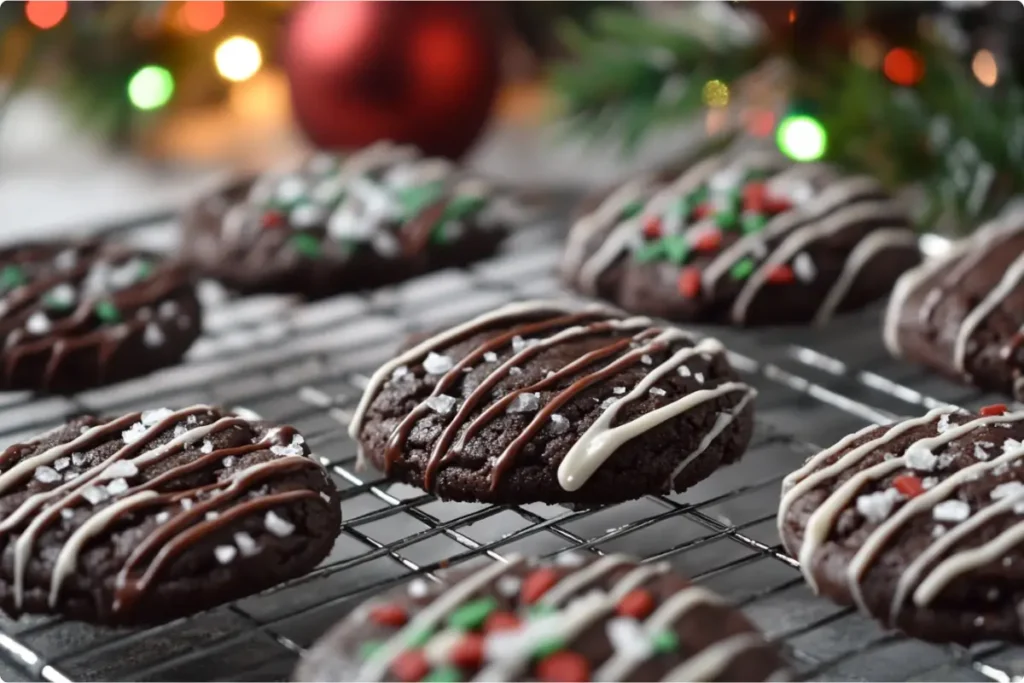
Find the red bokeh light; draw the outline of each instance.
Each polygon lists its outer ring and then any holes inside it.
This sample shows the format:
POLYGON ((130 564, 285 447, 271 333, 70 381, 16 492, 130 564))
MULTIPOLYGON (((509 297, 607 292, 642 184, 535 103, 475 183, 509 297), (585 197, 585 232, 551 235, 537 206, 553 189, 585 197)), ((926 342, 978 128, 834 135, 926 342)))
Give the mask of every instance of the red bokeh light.
POLYGON ((912 50, 905 48, 892 48, 885 56, 883 63, 883 74, 896 84, 903 86, 912 86, 920 82, 924 75, 924 65, 920 56, 912 50))
POLYGON ((68 9, 68 2, 64 0, 31 0, 25 4, 25 15, 29 22, 40 29, 48 29, 57 25, 66 16, 68 9))

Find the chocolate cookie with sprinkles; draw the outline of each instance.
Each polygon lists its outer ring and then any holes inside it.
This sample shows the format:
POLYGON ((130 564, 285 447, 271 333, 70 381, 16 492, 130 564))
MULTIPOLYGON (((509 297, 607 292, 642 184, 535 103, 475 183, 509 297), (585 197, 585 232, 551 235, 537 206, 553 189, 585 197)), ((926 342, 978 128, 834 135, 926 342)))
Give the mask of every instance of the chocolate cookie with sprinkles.
POLYGON ((108 242, 25 244, 0 250, 0 390, 27 389, 47 392, 70 393, 142 375, 178 362, 201 332, 201 313, 194 287, 184 268, 161 257, 108 242))
POLYGON ((36 438, 0 451, 0 608, 10 616, 31 613, 56 614, 103 625, 153 624, 197 612, 256 592, 311 570, 330 550, 340 525, 340 499, 325 470, 311 458, 305 439, 292 428, 255 421, 201 404, 178 410, 162 408, 109 419, 81 417, 36 438))
POLYGON ((641 564, 621 554, 588 559, 574 553, 559 556, 555 561, 532 561, 517 557, 480 568, 442 571, 438 585, 419 578, 357 608, 305 654, 294 676, 297 681, 620 681, 748 681, 789 680, 789 671, 777 652, 739 611, 715 594, 674 574, 667 563, 641 564))
POLYGON ((740 459, 752 434, 754 390, 738 378, 718 340, 696 340, 687 333, 642 317, 630 317, 603 305, 579 306, 556 302, 535 301, 508 305, 425 339, 381 367, 372 376, 351 421, 350 435, 360 443, 362 456, 393 478, 420 486, 444 499, 506 503, 540 502, 597 505, 682 490, 710 475, 718 467, 740 459))
POLYGON ((445 159, 424 157, 413 147, 380 143, 348 155, 318 153, 291 170, 276 169, 259 176, 240 180, 196 203, 184 218, 183 257, 201 272, 241 292, 294 292, 313 298, 400 281, 433 269, 464 265, 493 253, 522 214, 513 199, 445 159))
POLYGON ((885 426, 869 426, 816 455, 785 479, 778 518, 780 537, 813 589, 843 604, 854 605, 891 627, 928 641, 969 643, 986 640, 1024 641, 1021 625, 1024 608, 1024 443, 1024 412, 1008 413, 1003 405, 990 405, 973 415, 947 407, 885 426))
POLYGON ((888 197, 877 180, 863 176, 845 176, 825 164, 796 164, 773 150, 735 147, 701 161, 680 173, 664 173, 632 180, 599 200, 591 202, 571 229, 562 263, 566 282, 582 293, 614 301, 629 311, 677 320, 749 325, 827 322, 834 314, 862 306, 888 293, 899 275, 920 261, 917 241, 904 211, 888 197))

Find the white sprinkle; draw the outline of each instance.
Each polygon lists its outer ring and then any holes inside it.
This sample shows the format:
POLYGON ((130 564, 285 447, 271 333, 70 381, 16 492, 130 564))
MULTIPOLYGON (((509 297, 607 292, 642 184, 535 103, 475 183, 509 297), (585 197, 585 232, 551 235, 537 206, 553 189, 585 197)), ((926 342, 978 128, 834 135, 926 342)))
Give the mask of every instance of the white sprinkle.
POLYGON ((205 513, 204 518, 207 521, 214 521, 220 517, 220 513, 212 510, 205 513))
POLYGON ((622 395, 626 393, 626 387, 617 386, 612 389, 613 394, 618 395, 622 395))
POLYGON ((468 373, 472 372, 474 368, 471 366, 466 366, 462 368, 462 372, 464 373, 468 373))
POLYGON ((76 299, 76 290, 69 284, 63 283, 54 287, 45 295, 47 303, 59 308, 70 308, 74 303, 76 299))
POLYGON ((155 520, 157 524, 162 524, 168 521, 171 516, 170 512, 166 511, 161 511, 155 516, 155 520))
POLYGON ((537 410, 539 406, 539 397, 536 393, 526 392, 517 395, 507 408, 507 412, 512 413, 519 413, 532 412, 537 410))
POLYGON ((999 596, 999 590, 996 588, 992 588, 987 592, 986 597, 988 600, 993 602, 998 600, 999 596))
POLYGON ((392 372, 391 377, 392 381, 396 381, 411 375, 410 371, 406 365, 400 365, 392 372))
POLYGON ((422 366, 427 373, 436 375, 446 373, 453 367, 454 363, 452 359, 448 356, 438 354, 434 352, 430 352, 424 360, 422 366))
POLYGON ((699 372, 697 372, 693 374, 694 379, 698 382, 698 383, 703 384, 705 380, 703 373, 699 372))
POLYGON ((513 376, 517 376, 522 374, 522 369, 516 366, 512 366, 509 370, 509 375, 513 376))
POLYGON ((998 485, 992 490, 990 495, 993 500, 999 500, 1010 497, 1019 495, 1024 492, 1024 483, 1016 481, 1002 483, 998 485))
POLYGON ((497 581, 496 586, 498 593, 505 597, 513 597, 518 595, 521 585, 521 580, 519 577, 512 575, 504 575, 497 581))
POLYGON ((122 478, 118 478, 109 482, 106 487, 108 492, 112 495, 118 495, 128 490, 129 485, 126 479, 122 478))
POLYGON ((234 560, 238 552, 234 546, 226 545, 220 545, 215 548, 214 553, 217 560, 220 564, 225 565, 234 560))
POLYGON ((30 334, 38 336, 44 335, 50 331, 52 327, 51 322, 47 315, 41 311, 37 311, 30 316, 26 322, 25 328, 30 334))
POLYGON ((306 203, 298 205, 289 212, 288 218, 291 225, 298 229, 308 228, 324 224, 326 217, 325 212, 319 207, 315 205, 306 203))
POLYGON ((300 444, 292 444, 284 446, 275 444, 270 447, 270 451, 275 454, 281 456, 303 456, 305 452, 300 444))
POLYGON ((560 414, 556 413, 552 413, 550 420, 550 432, 556 435, 562 434, 568 431, 570 427, 569 420, 560 414))
POLYGON ((170 319, 175 317, 178 312, 178 306, 176 302, 172 301, 164 301, 158 308, 158 314, 161 319, 170 319))
POLYGON ((34 472, 34 479, 45 484, 54 483, 61 480, 62 478, 58 471, 48 466, 44 465, 36 468, 34 472))
POLYGON ((909 468, 919 471, 934 471, 938 464, 938 457, 928 448, 915 443, 906 451, 905 458, 905 462, 909 468))
POLYGON ((889 488, 882 491, 859 496, 856 501, 856 510, 868 521, 874 523, 880 523, 889 517, 896 503, 904 498, 895 488, 889 488))
POLYGON ((54 469, 59 472, 60 472, 68 468, 71 464, 71 459, 68 457, 63 457, 57 459, 54 463, 54 469))
POLYGON ((106 489, 95 486, 89 486, 81 491, 81 495, 92 505, 96 505, 110 497, 106 489))
POLYGON ((668 393, 664 389, 657 387, 651 387, 649 391, 652 395, 659 396, 664 396, 668 393))
POLYGON ((78 260, 77 252, 73 249, 65 249, 58 253, 54 258, 53 262, 56 268, 64 271, 69 270, 75 266, 78 260))
POLYGON ((198 423, 198 419, 196 415, 189 415, 187 419, 186 420, 186 424, 190 426, 194 426, 198 423))
POLYGON ((692 372, 688 366, 684 365, 677 368, 677 373, 682 377, 688 377, 692 375, 692 372))
POLYGON ((492 351, 488 351, 483 354, 483 360, 486 362, 494 362, 498 360, 498 357, 496 353, 492 351))
POLYGON ((200 448, 200 452, 205 454, 209 454, 213 452, 215 448, 213 442, 209 439, 204 439, 200 448))
POLYGON ((274 191, 275 198, 284 203, 289 204, 298 200, 306 193, 307 189, 305 181, 301 178, 297 176, 286 176, 280 180, 274 191))
POLYGON ((421 578, 417 578, 410 582, 407 589, 409 596, 415 599, 421 599, 427 597, 430 592, 430 588, 428 582, 421 578))
POLYGON ((264 524, 267 530, 274 535, 280 538, 286 537, 293 533, 296 527, 293 524, 281 517, 271 510, 267 512, 264 520, 264 524))
POLYGON ((922 479, 922 487, 927 490, 933 487, 938 483, 939 479, 933 476, 929 476, 922 479))
POLYGON ((603 410, 607 410, 620 399, 613 397, 609 397, 602 401, 599 407, 603 410))
POLYGON ((188 510, 192 508, 195 502, 190 498, 183 498, 180 502, 183 509, 188 510))
POLYGON ((960 522, 966 520, 971 514, 970 506, 966 502, 955 499, 950 499, 939 503, 933 509, 933 518, 938 521, 949 522, 960 522))
POLYGON ((457 403, 456 399, 448 395, 440 394, 442 395, 433 396, 429 398, 424 402, 426 406, 435 412, 441 415, 447 415, 454 409, 457 403))
POLYGON ((975 627, 982 627, 984 624, 985 620, 983 616, 979 616, 974 619, 973 623, 975 627))
POLYGON ((259 549, 257 543, 249 533, 245 532, 236 532, 233 536, 235 543, 243 556, 250 557, 258 553, 259 549))
POLYGON ((236 460, 235 456, 226 456, 222 461, 223 467, 228 468, 232 467, 235 464, 236 460))
POLYGON ((143 335, 143 343, 150 348, 154 348, 162 346, 166 342, 166 337, 158 324, 151 322, 146 325, 143 335))
POLYGON ((938 538, 944 534, 947 530, 945 526, 941 525, 936 525, 932 530, 932 538, 938 538))
POLYGON ((100 478, 102 480, 111 480, 119 478, 129 478, 138 474, 138 468, 133 462, 125 460, 118 460, 107 467, 103 472, 100 478))
POLYGON ((643 354, 640 359, 642 363, 646 365, 650 365, 653 364, 653 358, 648 354, 643 354))
POLYGON ((974 456, 977 460, 984 461, 988 460, 991 456, 980 444, 976 443, 974 447, 974 456))
POLYGON ((802 252, 794 258, 792 266, 794 273, 801 282, 808 283, 814 280, 817 274, 816 268, 810 256, 806 252, 802 252))
POLYGON ((81 466, 85 463, 87 458, 85 454, 80 452, 76 452, 71 455, 72 464, 76 466, 81 466))
POLYGON ((167 408, 160 408, 160 409, 144 411, 141 416, 141 424, 146 427, 150 427, 155 425, 173 415, 175 412, 167 408))
POLYGON ((950 413, 945 413, 947 414, 943 414, 937 424, 937 433, 942 434, 950 428, 950 413))
POLYGON ((71 519, 74 515, 74 510, 70 508, 62 508, 60 512, 61 517, 66 520, 71 519))
POLYGON ((648 657, 653 650, 653 646, 642 627, 635 619, 617 617, 606 621, 606 633, 617 654, 620 654, 630 659, 642 660, 648 657))

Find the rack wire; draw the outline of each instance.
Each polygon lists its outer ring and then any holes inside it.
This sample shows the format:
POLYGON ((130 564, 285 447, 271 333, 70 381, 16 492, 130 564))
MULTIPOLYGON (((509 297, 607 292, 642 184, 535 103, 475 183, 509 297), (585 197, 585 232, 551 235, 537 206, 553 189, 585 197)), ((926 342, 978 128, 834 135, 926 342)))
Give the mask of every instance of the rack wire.
MULTIPOLYGON (((978 406, 992 400, 889 358, 880 344, 879 308, 843 317, 826 329, 696 330, 719 337, 731 349, 733 364, 759 391, 754 439, 742 463, 721 470, 689 491, 600 508, 576 510, 546 505, 502 506, 441 502, 413 487, 386 482, 377 472, 356 470, 355 446, 345 433, 355 401, 373 369, 392 355, 406 335, 461 320, 511 300, 563 294, 554 272, 560 237, 549 225, 516 233, 497 257, 461 270, 440 271, 394 287, 304 305, 285 295, 233 299, 208 282, 200 289, 207 311, 204 334, 182 365, 142 379, 69 397, 35 398, 27 394, 0 394, 0 449, 84 412, 110 414, 147 407, 208 402, 248 408, 267 418, 300 428, 342 492, 344 527, 329 557, 313 572, 251 597, 184 619, 142 630, 100 628, 52 617, 0 619, 0 680, 287 680, 301 652, 361 600, 418 574, 434 580, 437 569, 470 561, 502 561, 513 552, 544 556, 567 550, 595 553, 627 552, 649 561, 668 560, 682 573, 732 599, 785 651, 800 677, 821 680, 1017 680, 1024 671, 1024 650, 994 642, 964 648, 932 645, 883 630, 872 620, 813 595, 803 582, 796 562, 783 553, 774 526, 781 478, 817 450, 865 424, 920 413, 938 405, 978 406)), ((110 226, 108 232, 151 248, 169 248, 175 240, 175 224, 167 220, 110 226)))

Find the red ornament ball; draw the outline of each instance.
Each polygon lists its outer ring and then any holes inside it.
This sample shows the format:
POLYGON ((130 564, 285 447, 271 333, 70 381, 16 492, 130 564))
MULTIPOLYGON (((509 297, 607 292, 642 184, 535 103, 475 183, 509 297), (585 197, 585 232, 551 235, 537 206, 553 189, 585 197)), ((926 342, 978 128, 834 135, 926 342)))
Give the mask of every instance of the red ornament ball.
POLYGON ((324 148, 358 148, 383 139, 415 144, 429 154, 458 157, 474 143, 486 124, 499 86, 499 59, 497 31, 486 8, 477 3, 455 2, 305 2, 296 8, 288 26, 283 57, 290 84, 293 110, 299 125, 315 145, 324 148))

